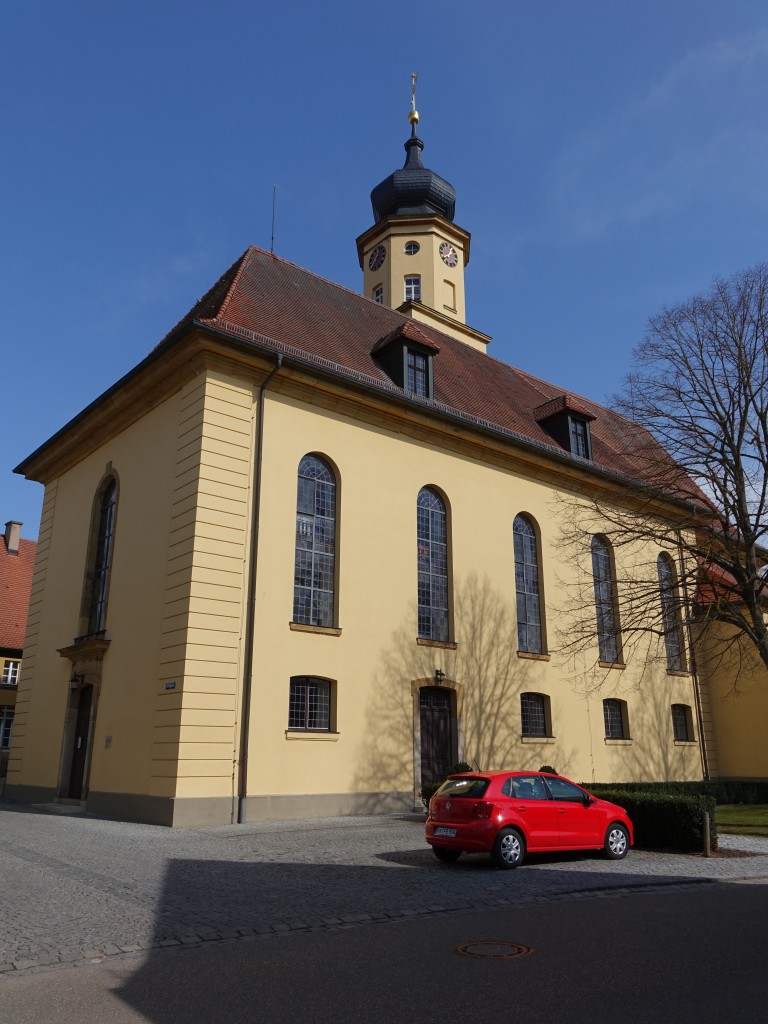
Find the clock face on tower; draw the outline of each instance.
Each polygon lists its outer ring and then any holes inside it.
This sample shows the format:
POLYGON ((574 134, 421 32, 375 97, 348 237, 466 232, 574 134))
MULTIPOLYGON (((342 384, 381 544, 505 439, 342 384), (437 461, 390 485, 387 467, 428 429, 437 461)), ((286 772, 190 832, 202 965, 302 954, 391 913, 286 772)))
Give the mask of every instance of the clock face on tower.
POLYGON ((443 241, 439 247, 439 253, 444 263, 450 267, 455 267, 458 262, 458 255, 456 250, 453 245, 446 241, 443 241))
POLYGON ((374 271, 379 269, 384 263, 386 256, 386 251, 383 245, 379 244, 370 252, 368 263, 369 269, 374 271))

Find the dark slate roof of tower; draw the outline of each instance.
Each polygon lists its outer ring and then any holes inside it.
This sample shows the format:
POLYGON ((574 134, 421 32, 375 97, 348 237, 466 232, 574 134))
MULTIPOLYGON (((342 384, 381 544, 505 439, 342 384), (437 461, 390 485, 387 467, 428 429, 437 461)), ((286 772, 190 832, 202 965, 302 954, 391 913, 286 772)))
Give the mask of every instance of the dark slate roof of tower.
POLYGON ((452 185, 433 171, 424 166, 421 155, 424 145, 422 141, 416 134, 416 125, 413 124, 411 136, 405 144, 406 160, 402 169, 394 172, 377 185, 371 192, 371 204, 376 223, 389 216, 422 215, 438 215, 450 221, 454 219, 456 194, 452 185))

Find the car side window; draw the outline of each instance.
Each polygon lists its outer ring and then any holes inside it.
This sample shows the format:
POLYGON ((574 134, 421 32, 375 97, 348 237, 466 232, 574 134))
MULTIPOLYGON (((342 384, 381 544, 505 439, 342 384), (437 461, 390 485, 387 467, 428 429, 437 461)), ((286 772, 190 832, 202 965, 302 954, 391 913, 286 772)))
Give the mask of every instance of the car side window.
POLYGON ((560 778, 548 778, 547 783, 554 799, 556 800, 583 803, 584 799, 584 792, 576 786, 560 778))
POLYGON ((545 787, 541 778, 537 776, 528 777, 518 776, 507 778, 501 790, 505 795, 527 800, 546 800, 549 798, 545 787))

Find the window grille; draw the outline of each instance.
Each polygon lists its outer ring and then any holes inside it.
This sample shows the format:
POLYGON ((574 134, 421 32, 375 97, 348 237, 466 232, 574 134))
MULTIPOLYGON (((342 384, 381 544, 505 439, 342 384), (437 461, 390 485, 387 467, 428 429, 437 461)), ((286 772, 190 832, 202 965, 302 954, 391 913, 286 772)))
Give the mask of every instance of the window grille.
POLYGON ((103 631, 106 626, 106 611, 114 541, 115 522, 117 495, 117 483, 113 478, 105 488, 101 496, 94 558, 90 576, 90 583, 87 610, 87 623, 86 634, 90 635, 103 631))
POLYGON ((599 654, 600 661, 609 664, 620 663, 620 641, 615 584, 611 553, 608 543, 600 537, 596 536, 591 540, 592 560, 599 654))
POLYGON ((668 671, 682 671, 685 665, 682 626, 680 615, 680 602, 674 566, 670 557, 662 552, 657 560, 659 587, 667 667, 668 671))
POLYGON ((328 681, 311 677, 293 677, 290 682, 289 713, 288 730, 330 731, 331 723, 331 702, 330 685, 328 681))
POLYGON ((14 718, 14 709, 9 707, 0 707, 0 750, 6 751, 10 749, 13 722, 14 718))
POLYGON ((532 693, 523 693, 521 697, 521 724, 523 736, 538 736, 542 737, 547 735, 546 708, 544 695, 532 693))
POLYGON ((328 627, 333 626, 335 614, 336 483, 335 477, 329 465, 315 455, 307 455, 300 462, 298 474, 293 622, 328 627))
POLYGON ((513 530, 517 618, 518 648, 521 652, 541 653, 543 649, 542 643, 541 610, 539 586, 538 557, 536 532, 532 523, 526 516, 518 515, 514 521, 513 530))
POLYGON ((679 704, 673 704, 671 708, 672 713, 673 731, 675 741, 689 742, 693 739, 692 726, 692 717, 690 707, 679 704))
POLYGON ((419 493, 417 503, 417 561, 418 583, 418 637, 426 639, 448 642, 449 636, 447 522, 445 504, 436 492, 429 488, 423 488, 419 493))
POLYGON ((608 739, 623 739, 627 738, 625 729, 623 709, 621 701, 616 699, 603 700, 604 719, 605 727, 605 737, 608 739))

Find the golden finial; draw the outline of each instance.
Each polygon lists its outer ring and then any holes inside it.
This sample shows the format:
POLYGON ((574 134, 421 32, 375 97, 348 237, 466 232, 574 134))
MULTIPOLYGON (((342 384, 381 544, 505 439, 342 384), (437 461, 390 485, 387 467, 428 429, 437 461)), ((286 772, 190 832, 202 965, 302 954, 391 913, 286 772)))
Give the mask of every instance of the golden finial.
POLYGON ((411 74, 412 84, 411 109, 408 120, 411 125, 415 126, 419 121, 419 115, 415 105, 415 98, 417 78, 418 77, 416 72, 411 74))

